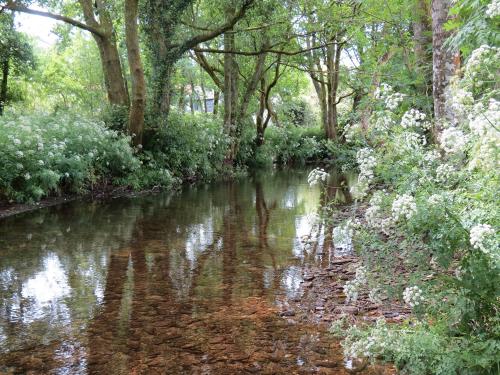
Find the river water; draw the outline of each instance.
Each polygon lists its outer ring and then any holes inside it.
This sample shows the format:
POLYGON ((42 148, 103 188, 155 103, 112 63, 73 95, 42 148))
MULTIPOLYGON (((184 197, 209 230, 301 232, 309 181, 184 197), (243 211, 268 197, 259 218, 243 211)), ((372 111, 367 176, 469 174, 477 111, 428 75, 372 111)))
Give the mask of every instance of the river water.
MULTIPOLYGON (((0 220, 0 373, 103 374, 241 374, 322 373, 343 374, 342 352, 338 342, 322 329, 293 322, 290 318, 280 316, 283 303, 300 293, 303 267, 313 262, 327 263, 332 254, 326 249, 310 251, 300 239, 311 232, 315 214, 325 198, 319 187, 308 187, 306 172, 296 171, 268 172, 239 181, 196 186, 179 192, 97 202, 78 201, 0 220)), ((348 199, 346 184, 337 179, 328 194, 342 201, 348 199)))

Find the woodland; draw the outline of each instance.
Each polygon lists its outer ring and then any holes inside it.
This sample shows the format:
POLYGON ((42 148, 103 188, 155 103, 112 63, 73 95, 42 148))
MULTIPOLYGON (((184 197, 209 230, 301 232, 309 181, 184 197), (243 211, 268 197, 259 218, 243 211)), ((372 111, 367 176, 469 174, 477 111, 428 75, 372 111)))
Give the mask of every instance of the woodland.
POLYGON ((320 210, 319 219, 328 222, 333 241, 352 247, 360 261, 353 277, 342 286, 346 304, 356 305, 363 295, 376 305, 389 300, 398 301, 408 309, 407 319, 394 323, 379 319, 371 325, 343 315, 334 321, 329 333, 341 341, 345 358, 363 364, 385 363, 404 374, 498 374, 500 370, 500 284, 499 185, 500 109, 499 87, 500 35, 500 1, 494 0, 277 0, 0 0, 0 209, 18 204, 32 205, 57 196, 83 196, 98 191, 124 191, 175 190, 186 184, 249 178, 256 170, 302 167, 310 171, 308 183, 326 191, 332 171, 356 173, 356 182, 349 190, 358 213, 339 221, 331 209, 320 210), (43 45, 21 25, 20 19, 55 20, 53 45, 43 45))

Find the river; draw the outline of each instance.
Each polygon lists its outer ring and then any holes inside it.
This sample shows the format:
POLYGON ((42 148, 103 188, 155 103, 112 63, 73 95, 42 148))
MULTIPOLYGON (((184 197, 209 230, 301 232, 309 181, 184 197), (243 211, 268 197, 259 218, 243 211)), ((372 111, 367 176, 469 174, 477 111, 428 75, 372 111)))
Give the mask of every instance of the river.
MULTIPOLYGON (((332 255, 327 251, 309 252, 300 239, 310 233, 323 195, 318 187, 308 187, 306 171, 272 171, 237 181, 187 187, 179 192, 93 202, 77 201, 0 220, 0 373, 101 374, 240 374, 322 373, 342 374, 342 350, 338 342, 322 328, 301 324, 280 315, 283 303, 300 293, 303 267, 313 262, 326 263, 332 255)), ((347 200, 345 186, 330 193, 347 200)))

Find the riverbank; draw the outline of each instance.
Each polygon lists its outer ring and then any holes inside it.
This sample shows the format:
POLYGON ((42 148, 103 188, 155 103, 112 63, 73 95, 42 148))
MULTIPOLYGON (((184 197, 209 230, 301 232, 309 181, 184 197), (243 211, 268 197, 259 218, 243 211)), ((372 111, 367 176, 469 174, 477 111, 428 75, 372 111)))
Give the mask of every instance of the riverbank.
POLYGON ((106 199, 112 199, 122 197, 132 197, 161 192, 161 188, 156 188, 139 190, 135 190, 129 187, 118 187, 107 185, 82 194, 66 194, 59 196, 52 196, 44 198, 37 202, 31 203, 20 203, 0 201, 0 220, 20 214, 44 208, 72 202, 77 200, 90 201, 106 199))

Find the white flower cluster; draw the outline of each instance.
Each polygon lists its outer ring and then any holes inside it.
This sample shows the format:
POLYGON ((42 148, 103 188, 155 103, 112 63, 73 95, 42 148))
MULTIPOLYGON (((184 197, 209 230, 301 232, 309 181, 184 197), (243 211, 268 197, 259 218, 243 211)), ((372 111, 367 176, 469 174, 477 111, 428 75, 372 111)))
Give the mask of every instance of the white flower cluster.
POLYGON ((383 99, 387 96, 390 95, 393 91, 392 87, 389 85, 385 83, 382 83, 380 86, 375 89, 374 93, 374 97, 377 99, 383 99))
POLYGON ((365 219, 369 227, 376 229, 380 229, 384 234, 389 234, 390 230, 394 223, 392 217, 384 217, 382 210, 382 205, 383 197, 386 193, 384 190, 375 192, 370 201, 370 205, 365 212, 365 219))
POLYGON ((360 175, 361 174, 371 179, 374 175, 374 169, 377 163, 374 153, 373 149, 369 148, 363 148, 357 151, 356 156, 360 171, 360 175))
POLYGON ((377 320, 375 327, 371 328, 369 336, 355 337, 350 336, 359 336, 359 329, 355 327, 350 328, 347 336, 343 343, 344 351, 344 355, 346 359, 358 359, 370 357, 375 357, 382 354, 386 350, 390 348, 396 341, 393 333, 388 329, 384 319, 381 318, 377 320))
POLYGON ((474 99, 472 93, 460 87, 456 87, 456 83, 454 81, 450 86, 446 93, 447 97, 446 99, 449 104, 451 113, 453 113, 453 117, 455 122, 460 121, 465 118, 470 111, 471 107, 474 103, 474 99))
POLYGON ((442 206, 445 202, 445 198, 443 194, 432 194, 428 199, 428 204, 433 207, 440 206, 442 206))
POLYGON ((417 211, 417 206, 415 200, 415 198, 408 194, 404 194, 400 196, 397 196, 392 205, 392 216, 395 221, 397 221, 403 218, 408 220, 412 218, 417 211))
POLYGON ((417 286, 411 286, 413 287, 408 287, 404 290, 403 297, 404 300, 406 304, 412 308, 413 308, 419 305, 424 299, 421 289, 417 286))
POLYGON ((473 80, 477 86, 481 86, 485 83, 484 80, 489 80, 494 81, 496 77, 495 67, 497 68, 498 61, 500 60, 500 48, 492 47, 487 45, 483 45, 472 52, 465 66, 464 75, 465 79, 473 80))
POLYGON ((472 151, 472 157, 469 166, 472 169, 479 165, 485 168, 491 168, 496 169, 500 167, 500 154, 498 151, 500 148, 500 132, 499 128, 500 120, 500 102, 494 99, 490 99, 487 108, 480 102, 475 105, 469 117, 469 126, 471 133, 475 136, 472 151))
POLYGON ((403 116, 401 120, 401 126, 405 129, 413 129, 418 128, 427 129, 430 127, 430 123, 425 121, 426 117, 426 114, 417 110, 412 108, 406 112, 403 116))
POLYGON ((355 302, 357 301, 359 290, 363 284, 367 283, 366 268, 362 266, 356 270, 356 274, 354 279, 349 281, 345 284, 343 289, 346 296, 346 303, 355 302))
POLYGON ((383 192, 378 191, 376 192, 375 192, 370 200, 370 208, 369 206, 365 213, 365 218, 367 222, 370 227, 377 227, 377 225, 381 211, 382 207, 381 208, 383 198, 382 193, 383 192))
POLYGON ((351 190, 352 193, 360 197, 364 196, 367 192, 372 181, 374 177, 374 169, 377 164, 376 156, 375 158, 374 154, 374 150, 370 148, 363 148, 358 151, 356 156, 358 165, 359 165, 360 173, 358 176, 358 182, 351 190))
POLYGON ((435 181, 439 183, 445 184, 449 184, 453 182, 456 174, 456 170, 452 165, 448 164, 442 164, 437 167, 436 172, 436 176, 435 181))
POLYGON ((441 157, 440 153, 436 150, 429 150, 431 151, 427 151, 422 155, 421 166, 423 167, 427 170, 428 169, 433 169, 439 162, 441 157))
POLYGON ((487 6, 486 11, 486 15, 488 18, 492 18, 496 17, 500 15, 500 1, 498 0, 492 0, 492 2, 487 6))
POLYGON ((311 187, 312 186, 316 185, 322 182, 326 182, 329 176, 327 172, 320 168, 315 168, 309 173, 308 178, 308 183, 311 187))
POLYGON ((397 142, 400 146, 401 150, 413 152, 420 151, 422 147, 426 145, 427 141, 424 135, 421 135, 415 132, 410 131, 406 131, 398 135, 397 142))
POLYGON ((448 127, 450 128, 445 128, 442 132, 440 136, 440 140, 441 146, 445 152, 449 154, 453 154, 462 153, 465 149, 468 143, 468 138, 466 134, 461 130, 455 127, 448 127))
POLYGON ((358 122, 354 124, 347 124, 345 128, 344 129, 344 136, 347 143, 350 143, 354 141, 357 136, 361 131, 361 126, 358 122))
POLYGON ((374 123, 373 124, 373 128, 378 131, 383 132, 385 132, 391 129, 396 123, 392 117, 384 111, 376 114, 374 123))
POLYGON ((385 83, 383 83, 375 90, 374 95, 376 99, 383 100, 386 108, 392 111, 398 108, 404 99, 405 95, 401 93, 395 92, 391 86, 385 83))
POLYGON ((390 110, 394 110, 398 108, 401 103, 403 102, 405 95, 397 92, 390 95, 385 98, 385 102, 386 108, 390 110))
POLYGON ((473 248, 480 250, 485 253, 491 255, 498 255, 498 245, 495 240, 495 230, 488 224, 478 224, 471 228, 470 233, 470 242, 473 248))
POLYGON ((486 110, 482 104, 483 103, 478 103, 475 107, 473 113, 470 117, 469 127, 472 133, 478 137, 493 136, 498 135, 498 130, 494 128, 500 124, 500 102, 494 99, 490 99, 486 110))

